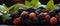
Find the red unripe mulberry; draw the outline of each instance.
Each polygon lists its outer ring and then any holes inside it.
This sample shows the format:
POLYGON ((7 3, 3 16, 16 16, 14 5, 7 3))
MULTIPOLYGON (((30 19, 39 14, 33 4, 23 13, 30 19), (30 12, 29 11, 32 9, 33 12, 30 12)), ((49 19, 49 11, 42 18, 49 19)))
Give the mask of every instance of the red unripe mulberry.
POLYGON ((50 20, 50 16, 48 15, 46 15, 45 18, 46 21, 49 21, 50 20))
POLYGON ((30 19, 32 19, 37 16, 36 15, 35 13, 30 13, 29 16, 30 19))
POLYGON ((57 18, 53 17, 50 19, 50 24, 53 25, 55 25, 57 22, 57 18))

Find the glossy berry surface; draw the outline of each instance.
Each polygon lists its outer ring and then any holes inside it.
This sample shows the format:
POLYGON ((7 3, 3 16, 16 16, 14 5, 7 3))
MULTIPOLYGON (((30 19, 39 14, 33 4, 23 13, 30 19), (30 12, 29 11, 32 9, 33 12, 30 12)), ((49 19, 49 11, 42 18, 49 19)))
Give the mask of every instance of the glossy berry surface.
POLYGON ((29 13, 34 12, 35 12, 35 9, 33 8, 28 8, 27 10, 29 13))

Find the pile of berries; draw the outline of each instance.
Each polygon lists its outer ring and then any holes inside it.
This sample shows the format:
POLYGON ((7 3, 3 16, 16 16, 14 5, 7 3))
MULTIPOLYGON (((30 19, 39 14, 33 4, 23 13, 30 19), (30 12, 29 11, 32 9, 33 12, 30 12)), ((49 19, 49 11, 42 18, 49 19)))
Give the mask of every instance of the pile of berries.
POLYGON ((9 25, 53 25, 60 24, 60 16, 58 14, 60 10, 60 9, 56 9, 52 11, 46 12, 48 11, 42 11, 46 8, 40 7, 36 10, 33 8, 28 8, 27 10, 21 9, 20 8, 17 12, 13 13, 10 15, 11 19, 7 20, 6 21, 4 24, 9 25))

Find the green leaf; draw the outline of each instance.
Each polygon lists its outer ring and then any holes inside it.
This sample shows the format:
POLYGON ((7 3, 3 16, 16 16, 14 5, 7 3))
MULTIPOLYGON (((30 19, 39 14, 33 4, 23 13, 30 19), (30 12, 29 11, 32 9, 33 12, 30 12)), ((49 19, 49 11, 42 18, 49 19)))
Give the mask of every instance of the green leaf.
MULTIPOLYGON (((17 3, 19 4, 15 4, 8 8, 6 7, 5 7, 1 10, 5 13, 6 12, 12 12, 12 13, 16 11, 21 7, 24 9, 26 9, 25 5, 21 4, 17 3)), ((4 6, 5 6, 5 5, 4 4, 4 6)))
POLYGON ((7 7, 3 5, 0 5, 0 12, 4 13, 6 11, 7 7))
POLYGON ((8 9, 6 10, 10 10, 11 13, 16 12, 20 7, 24 8, 26 7, 22 4, 16 4, 12 6, 8 9))
POLYGON ((8 13, 4 13, 2 16, 3 23, 8 19, 10 15, 8 13))
POLYGON ((38 8, 42 5, 41 2, 38 2, 38 8))
POLYGON ((9 11, 15 6, 10 6, 12 7, 6 8, 6 11, 10 12, 9 11))
POLYGON ((54 10, 54 4, 53 0, 51 0, 47 3, 46 8, 46 10, 54 10))
POLYGON ((31 6, 31 3, 29 1, 25 0, 25 5, 27 6, 31 6))
POLYGON ((33 7, 37 8, 38 6, 38 4, 39 0, 32 0, 31 3, 33 7))

